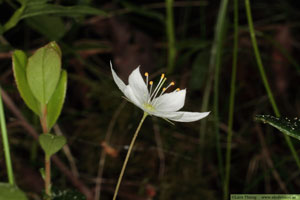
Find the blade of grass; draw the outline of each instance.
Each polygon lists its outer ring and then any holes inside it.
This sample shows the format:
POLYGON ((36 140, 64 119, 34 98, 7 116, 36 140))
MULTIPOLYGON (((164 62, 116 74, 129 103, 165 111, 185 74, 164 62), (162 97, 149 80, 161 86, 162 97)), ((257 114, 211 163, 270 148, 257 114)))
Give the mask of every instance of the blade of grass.
MULTIPOLYGON (((274 98, 267 79, 262 62, 259 50, 257 45, 253 23, 252 17, 250 4, 249 0, 245 0, 245 5, 248 22, 251 39, 253 48, 255 55, 256 60, 260 73, 263 83, 267 93, 269 99, 276 117, 280 117, 280 113, 274 98)), ((284 136, 286 141, 294 158, 296 163, 300 170, 300 160, 295 149, 289 136, 285 135, 284 136)))
POLYGON ((176 54, 175 41, 174 23, 173 6, 173 0, 166 0, 166 30, 168 42, 168 59, 167 70, 168 74, 172 73, 174 69, 175 59, 176 54))
POLYGON ((229 191, 230 176, 231 158, 231 150, 232 134, 233 118, 234 114, 235 88, 236 76, 237 66, 238 46, 238 0, 234 0, 234 34, 233 55, 233 61, 232 65, 231 84, 230 91, 229 104, 228 125, 227 145, 226 154, 225 174, 224 187, 224 194, 223 199, 226 200, 228 199, 229 191))
POLYGON ((6 127, 4 111, 3 107, 2 96, 2 90, 0 86, 0 119, 2 138, 3 142, 4 152, 6 164, 8 179, 9 183, 12 185, 16 184, 15 183, 14 180, 14 176, 12 166, 10 154, 10 150, 9 145, 7 131, 6 127))
POLYGON ((223 44, 225 32, 225 27, 226 21, 225 23, 228 0, 225 0, 221 2, 221 6, 219 12, 223 13, 223 20, 222 18, 223 23, 221 24, 220 25, 220 33, 218 37, 217 45, 216 60, 214 76, 214 96, 213 100, 214 104, 214 125, 216 141, 216 148, 217 153, 218 161, 219 172, 221 177, 221 183, 223 183, 224 179, 224 172, 223 159, 220 141, 219 118, 219 85, 220 73, 221 63, 223 48, 223 44))
MULTIPOLYGON (((222 41, 224 33, 224 28, 226 16, 226 13, 228 5, 228 0, 222 0, 219 10, 216 24, 215 31, 214 39, 211 50, 211 54, 209 68, 209 76, 204 93, 203 97, 203 101, 202 105, 201 110, 207 110, 210 97, 210 93, 212 86, 213 79, 215 79, 214 94, 214 121, 216 137, 217 155, 218 157, 219 173, 221 177, 221 182, 223 182, 223 171, 224 173, 223 164, 221 150, 219 138, 219 130, 218 107, 218 87, 219 71, 221 63, 222 47, 222 41)), ((200 131, 201 155, 200 159, 203 158, 204 143, 207 121, 202 119, 200 131)), ((200 168, 202 168, 203 161, 200 160, 200 168)))

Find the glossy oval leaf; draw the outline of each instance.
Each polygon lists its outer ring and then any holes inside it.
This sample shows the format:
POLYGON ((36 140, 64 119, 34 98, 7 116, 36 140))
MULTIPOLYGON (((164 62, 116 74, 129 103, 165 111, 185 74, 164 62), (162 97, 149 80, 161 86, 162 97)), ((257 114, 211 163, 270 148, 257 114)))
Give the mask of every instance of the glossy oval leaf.
POLYGON ((11 185, 8 183, 0 183, 0 200, 27 200, 27 198, 23 191, 21 191, 18 187, 11 185))
POLYGON ((44 133, 39 136, 39 142, 46 155, 47 160, 48 159, 54 154, 60 150, 66 143, 66 140, 64 136, 59 136, 48 133, 44 133))
POLYGON ((28 84, 26 76, 26 72, 27 58, 26 54, 23 51, 19 50, 15 50, 12 57, 13 69, 14 75, 17 87, 20 94, 26 104, 32 111, 38 115, 40 115, 40 105, 36 98, 34 96, 28 84))
POLYGON ((28 83, 31 90, 36 99, 43 105, 47 104, 56 88, 58 82, 60 77, 61 67, 61 56, 56 52, 58 51, 49 45, 47 45, 37 50, 28 60, 28 63, 26 69, 26 74, 28 83))
POLYGON ((67 72, 64 70, 62 70, 61 76, 58 84, 57 85, 56 89, 47 105, 47 125, 49 130, 51 129, 56 122, 61 112, 64 102, 66 94, 67 84, 67 72))
POLYGON ((290 136, 300 140, 300 118, 296 118, 290 119, 286 117, 280 117, 280 118, 269 115, 257 115, 256 118, 256 120, 261 121, 264 123, 266 123, 276 128, 283 133, 290 136))

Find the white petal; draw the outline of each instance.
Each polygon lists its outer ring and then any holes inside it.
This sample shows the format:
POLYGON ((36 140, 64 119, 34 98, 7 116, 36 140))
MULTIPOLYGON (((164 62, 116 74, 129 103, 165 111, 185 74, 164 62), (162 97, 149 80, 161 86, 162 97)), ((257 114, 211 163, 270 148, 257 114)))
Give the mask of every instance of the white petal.
POLYGON ((124 91, 126 87, 126 86, 123 81, 119 78, 115 71, 113 69, 111 61, 110 64, 113 77, 114 80, 117 85, 122 92, 124 93, 124 91))
POLYGON ((183 107, 184 105, 186 93, 186 89, 178 91, 175 91, 170 93, 164 94, 156 99, 155 101, 154 99, 154 107, 157 109, 155 110, 164 111, 177 111, 183 107))
POLYGON ((178 112, 164 112, 156 111, 154 112, 150 112, 149 114, 159 117, 173 120, 174 119, 179 119, 181 118, 183 114, 178 112))
POLYGON ((136 97, 136 96, 133 91, 131 87, 130 86, 126 86, 125 90, 124 91, 125 96, 134 104, 143 110, 144 110, 142 104, 136 97))
POLYGON ((130 75, 128 81, 131 88, 136 97, 139 101, 139 102, 143 103, 147 102, 147 101, 149 97, 149 93, 147 87, 143 78, 141 75, 139 68, 138 66, 130 75))
POLYGON ((184 122, 191 122, 199 120, 209 115, 210 112, 183 112, 179 111, 181 112, 171 112, 159 113, 160 117, 166 118, 173 121, 184 122))

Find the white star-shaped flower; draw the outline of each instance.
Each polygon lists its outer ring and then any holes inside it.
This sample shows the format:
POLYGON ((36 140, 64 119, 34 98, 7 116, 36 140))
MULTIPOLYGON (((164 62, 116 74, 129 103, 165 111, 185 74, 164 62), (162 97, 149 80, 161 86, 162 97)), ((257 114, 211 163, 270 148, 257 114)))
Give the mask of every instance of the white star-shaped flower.
POLYGON ((148 73, 145 73, 146 81, 143 78, 138 67, 131 73, 128 79, 128 86, 121 80, 113 69, 112 64, 111 65, 111 69, 114 81, 122 92, 123 92, 126 98, 135 105, 140 108, 145 112, 151 115, 174 121, 183 122, 191 122, 199 120, 207 116, 211 112, 190 112, 178 111, 184 106, 186 93, 186 89, 181 90, 178 88, 172 92, 166 94, 165 92, 168 88, 174 85, 174 82, 171 82, 168 86, 164 88, 163 86, 166 80, 164 74, 161 75, 161 78, 154 90, 152 81, 148 82, 148 73))

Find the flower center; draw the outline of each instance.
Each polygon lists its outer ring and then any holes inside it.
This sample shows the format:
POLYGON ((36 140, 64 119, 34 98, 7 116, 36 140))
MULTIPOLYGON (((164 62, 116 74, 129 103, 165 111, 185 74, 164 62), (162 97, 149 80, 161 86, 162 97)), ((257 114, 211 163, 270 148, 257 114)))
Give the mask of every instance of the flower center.
POLYGON ((155 108, 153 107, 154 106, 148 103, 146 103, 143 105, 145 109, 151 111, 155 111, 155 108))
MULTIPOLYGON (((166 87, 163 87, 164 84, 167 79, 165 76, 165 74, 162 74, 160 79, 154 90, 152 90, 153 88, 153 81, 148 82, 149 80, 149 75, 146 71, 145 75, 146 79, 146 84, 149 91, 149 96, 148 100, 144 105, 145 108, 151 111, 154 111, 155 109, 155 105, 157 101, 158 96, 159 97, 164 94, 164 93, 167 89, 175 84, 176 83, 172 82, 166 87), (157 95, 159 94, 159 96, 157 95), (160 95, 159 93, 160 92, 160 95)), ((178 89, 177 87, 176 91, 180 91, 179 87, 178 89)))

